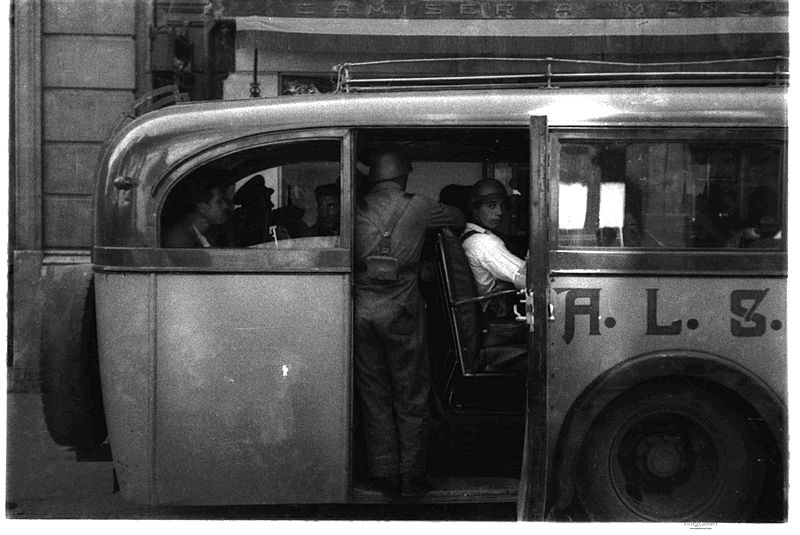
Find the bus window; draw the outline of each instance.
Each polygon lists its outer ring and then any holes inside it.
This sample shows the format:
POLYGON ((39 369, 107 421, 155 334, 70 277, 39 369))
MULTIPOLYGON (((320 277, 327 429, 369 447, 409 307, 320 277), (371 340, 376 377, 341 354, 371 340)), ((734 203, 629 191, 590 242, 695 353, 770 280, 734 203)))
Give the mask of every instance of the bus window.
POLYGON ((248 149, 230 154, 206 164, 189 174, 177 183, 165 202, 161 219, 161 244, 165 247, 248 247, 282 249, 313 249, 339 247, 341 221, 340 142, 331 140, 305 140, 248 149))
POLYGON ((724 141, 715 142, 669 141, 643 141, 587 142, 570 140, 561 144, 559 176, 559 242, 566 247, 723 248, 780 248, 785 218, 779 194, 783 189, 784 156, 778 142, 724 141))

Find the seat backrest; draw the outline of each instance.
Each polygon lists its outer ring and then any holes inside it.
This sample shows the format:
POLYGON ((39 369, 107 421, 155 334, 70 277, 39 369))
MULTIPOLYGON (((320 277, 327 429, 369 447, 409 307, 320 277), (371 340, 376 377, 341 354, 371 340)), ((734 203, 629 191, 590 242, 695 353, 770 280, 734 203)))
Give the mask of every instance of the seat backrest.
POLYGON ((441 273, 448 313, 457 353, 460 361, 463 374, 469 374, 477 372, 481 366, 480 357, 481 322, 482 318, 481 311, 476 301, 455 306, 454 303, 464 299, 476 297, 477 293, 473 275, 459 238, 449 229, 443 229, 439 234, 438 244, 440 252, 441 273))

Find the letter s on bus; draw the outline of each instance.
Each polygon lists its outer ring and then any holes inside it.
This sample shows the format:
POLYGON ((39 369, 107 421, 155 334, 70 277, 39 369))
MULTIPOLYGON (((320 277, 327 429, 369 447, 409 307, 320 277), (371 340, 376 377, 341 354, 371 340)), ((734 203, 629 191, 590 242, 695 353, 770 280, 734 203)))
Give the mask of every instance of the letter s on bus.
POLYGON ((744 323, 752 323, 752 326, 746 326, 740 321, 731 317, 731 335, 739 337, 753 337, 765 335, 766 329, 766 318, 762 315, 755 312, 757 308, 766 295, 769 290, 735 290, 731 292, 730 301, 730 309, 733 314, 744 320, 744 323), (742 304, 746 301, 752 301, 752 305, 749 309, 742 304))

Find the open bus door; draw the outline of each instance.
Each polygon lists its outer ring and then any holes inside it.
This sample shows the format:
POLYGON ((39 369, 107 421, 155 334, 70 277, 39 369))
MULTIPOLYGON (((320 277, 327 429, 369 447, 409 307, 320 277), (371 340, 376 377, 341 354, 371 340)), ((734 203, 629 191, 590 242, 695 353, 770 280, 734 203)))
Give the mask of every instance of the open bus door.
POLYGON ((529 354, 527 371, 524 446, 521 472, 520 489, 517 502, 517 515, 520 520, 544 520, 548 471, 547 466, 547 327, 549 256, 548 226, 549 222, 549 186, 547 178, 548 134, 546 116, 532 116, 530 124, 530 142, 529 225, 530 231, 524 318, 529 326, 529 354))

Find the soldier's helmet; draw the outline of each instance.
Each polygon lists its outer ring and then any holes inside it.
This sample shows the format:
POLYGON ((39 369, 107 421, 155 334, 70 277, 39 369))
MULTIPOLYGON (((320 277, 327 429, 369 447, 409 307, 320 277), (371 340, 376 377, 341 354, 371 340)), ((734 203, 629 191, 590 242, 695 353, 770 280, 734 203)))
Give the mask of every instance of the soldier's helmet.
POLYGON ((484 204, 491 202, 504 202, 507 198, 507 192, 505 186, 497 180, 492 178, 478 180, 472 187, 470 193, 470 198, 469 209, 474 210, 484 204))
POLYGON ((399 146, 392 144, 386 144, 375 147, 370 160, 369 182, 379 182, 394 179, 408 174, 412 169, 404 150, 399 146))

